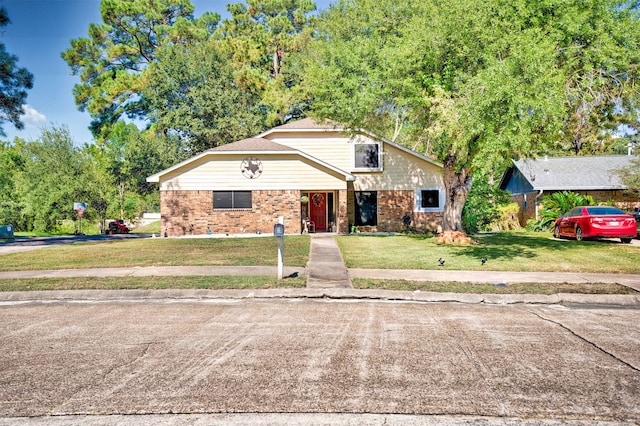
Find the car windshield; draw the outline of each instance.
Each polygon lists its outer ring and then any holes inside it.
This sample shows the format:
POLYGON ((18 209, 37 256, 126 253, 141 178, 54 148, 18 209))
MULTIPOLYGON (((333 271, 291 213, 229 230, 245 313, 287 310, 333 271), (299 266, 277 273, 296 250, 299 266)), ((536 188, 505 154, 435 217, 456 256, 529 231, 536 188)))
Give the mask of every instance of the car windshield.
POLYGON ((589 215, 622 215, 627 214, 622 211, 616 208, 612 207, 587 207, 586 209, 589 215))

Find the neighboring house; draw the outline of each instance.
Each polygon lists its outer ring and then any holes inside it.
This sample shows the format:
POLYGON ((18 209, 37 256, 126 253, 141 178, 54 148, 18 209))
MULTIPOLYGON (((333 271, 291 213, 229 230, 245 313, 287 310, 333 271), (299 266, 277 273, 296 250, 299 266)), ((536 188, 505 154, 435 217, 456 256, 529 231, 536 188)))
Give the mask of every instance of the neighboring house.
POLYGON ((258 136, 210 149, 146 179, 159 184, 163 235, 272 233, 274 224, 283 219, 286 234, 300 233, 309 228, 318 232, 349 233, 354 225, 359 231, 396 232, 408 228, 426 232, 441 230, 445 199, 445 192, 442 177, 442 165, 395 143, 365 131, 352 135, 333 124, 320 124, 310 119, 305 119, 271 129, 258 136), (304 227, 308 220, 313 226, 304 227))
POLYGON ((500 188, 511 193, 512 199, 520 205, 520 223, 524 226, 529 218, 538 218, 538 208, 543 197, 552 193, 562 191, 569 191, 591 196, 598 201, 615 201, 616 205, 622 209, 629 210, 640 205, 638 198, 625 193, 626 188, 621 181, 616 171, 629 166, 633 156, 589 156, 587 157, 547 157, 540 159, 526 159, 513 161, 513 165, 504 174, 500 183, 500 188))

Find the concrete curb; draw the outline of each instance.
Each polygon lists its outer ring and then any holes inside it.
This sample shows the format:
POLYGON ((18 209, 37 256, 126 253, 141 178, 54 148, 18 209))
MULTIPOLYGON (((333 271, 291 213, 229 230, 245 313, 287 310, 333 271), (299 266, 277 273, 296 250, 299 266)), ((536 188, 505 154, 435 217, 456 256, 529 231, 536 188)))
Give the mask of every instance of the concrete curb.
POLYGON ((558 305, 592 305, 634 307, 640 307, 640 296, 632 295, 593 295, 564 293, 551 295, 441 293, 436 292, 344 289, 300 289, 287 288, 281 289, 232 290, 179 289, 153 290, 73 290, 4 292, 0 292, 0 304, 4 304, 71 301, 76 302, 121 302, 154 301, 166 303, 178 301, 238 301, 250 299, 319 299, 383 301, 396 302, 481 304, 493 305, 535 304, 558 305))

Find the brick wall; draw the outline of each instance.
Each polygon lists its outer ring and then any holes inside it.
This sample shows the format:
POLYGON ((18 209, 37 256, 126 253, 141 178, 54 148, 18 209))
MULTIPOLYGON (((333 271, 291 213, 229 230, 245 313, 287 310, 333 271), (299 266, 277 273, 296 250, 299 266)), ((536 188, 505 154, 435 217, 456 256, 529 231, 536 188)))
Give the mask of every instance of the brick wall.
MULTIPOLYGON (((407 191, 377 191, 377 207, 378 211, 377 222, 377 226, 361 227, 357 228, 362 232, 400 232, 404 230, 403 218, 405 214, 409 214, 411 218, 411 223, 409 228, 414 231, 427 233, 441 230, 443 222, 443 213, 423 213, 414 211, 414 191, 409 190, 407 191)), ((354 208, 355 202, 354 191, 349 191, 348 197, 349 201, 348 216, 350 225, 355 222, 355 212, 354 208)))
POLYGON ((426 213, 414 211, 415 203, 414 197, 415 197, 414 191, 378 191, 378 232, 399 232, 404 230, 403 218, 407 213, 411 218, 410 229, 420 232, 437 232, 442 229, 443 219, 443 213, 426 213))
POLYGON ((348 201, 348 190, 339 190, 337 193, 337 210, 336 214, 337 222, 337 232, 341 234, 348 234, 349 232, 348 201))
POLYGON ((161 191, 161 204, 162 232, 168 236, 200 235, 206 234, 208 229, 214 234, 232 234, 272 233, 274 224, 278 222, 279 215, 284 217, 285 230, 287 234, 297 234, 301 233, 300 210, 300 190, 289 191, 271 190, 269 191, 252 191, 252 209, 240 210, 213 210, 213 191, 161 191))

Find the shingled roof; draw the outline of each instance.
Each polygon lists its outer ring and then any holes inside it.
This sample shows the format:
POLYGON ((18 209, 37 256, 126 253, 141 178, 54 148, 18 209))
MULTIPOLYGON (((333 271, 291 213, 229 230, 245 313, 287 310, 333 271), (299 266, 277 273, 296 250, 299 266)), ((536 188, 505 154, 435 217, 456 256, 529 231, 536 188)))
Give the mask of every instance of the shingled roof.
POLYGON ((217 152, 224 151, 253 151, 251 152, 260 151, 294 151, 291 147, 276 143, 268 139, 256 137, 252 137, 235 142, 223 145, 210 149, 209 151, 217 152))
POLYGON ((314 130, 312 129, 321 130, 329 130, 338 129, 342 130, 342 127, 337 124, 336 122, 328 120, 318 120, 310 118, 306 118, 290 122, 272 129, 270 130, 314 130))
POLYGON ((528 184, 533 191, 554 191, 614 190, 627 189, 615 171, 630 166, 631 160, 639 157, 627 156, 590 156, 588 157, 553 157, 538 159, 526 159, 513 161, 514 166, 505 173, 500 184, 500 189, 509 189, 511 180, 518 180, 523 184, 528 184))

